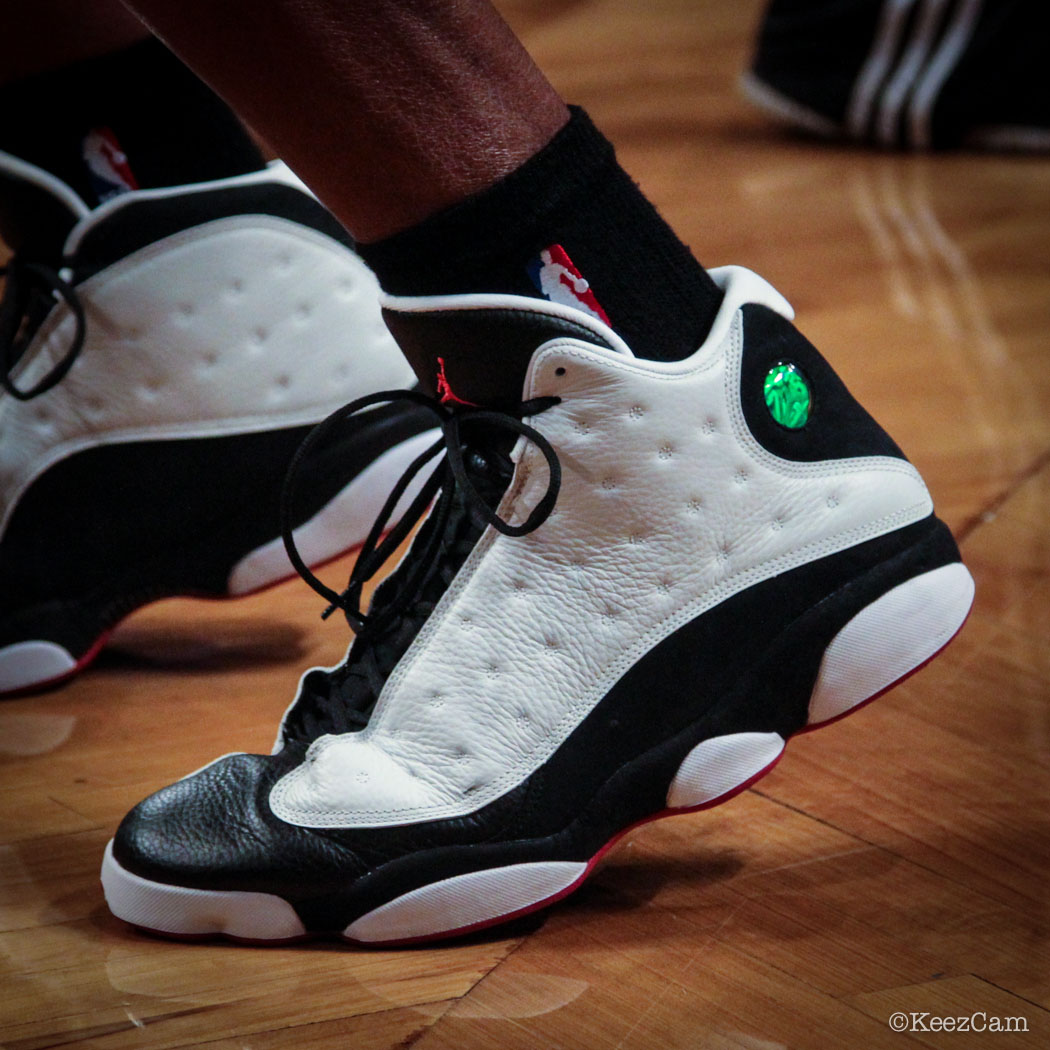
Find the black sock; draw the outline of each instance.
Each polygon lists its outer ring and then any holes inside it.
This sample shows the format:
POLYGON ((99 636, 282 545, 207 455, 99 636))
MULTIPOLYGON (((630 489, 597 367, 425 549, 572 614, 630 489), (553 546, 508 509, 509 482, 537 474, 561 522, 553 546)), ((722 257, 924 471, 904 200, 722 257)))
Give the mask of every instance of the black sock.
POLYGON ((265 161, 249 134, 227 105, 158 41, 150 39, 120 51, 14 82, 0 88, 0 148, 53 174, 71 186, 90 206, 130 188, 155 188, 218 179, 261 169, 265 161))
POLYGON ((636 354, 650 359, 679 360, 696 350, 708 332, 722 298, 720 290, 615 160, 614 149, 580 108, 572 107, 570 121, 544 149, 494 186, 402 232, 375 243, 358 245, 360 253, 376 272, 384 289, 391 294, 416 295, 475 292, 502 292, 542 297, 538 280, 532 276, 543 262, 565 265, 556 252, 541 258, 541 252, 559 245, 588 283, 600 309, 636 354))

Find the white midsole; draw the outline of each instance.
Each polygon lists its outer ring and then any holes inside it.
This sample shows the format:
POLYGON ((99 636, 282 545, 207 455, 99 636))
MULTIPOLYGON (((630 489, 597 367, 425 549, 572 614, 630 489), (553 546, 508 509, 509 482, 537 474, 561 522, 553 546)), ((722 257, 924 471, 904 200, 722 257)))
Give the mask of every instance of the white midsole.
POLYGON ((571 887, 586 874, 587 864, 583 862, 547 861, 515 864, 466 873, 423 886, 374 909, 350 924, 344 931, 344 936, 355 941, 366 943, 417 939, 439 933, 460 930, 522 911, 546 901, 571 887))
POLYGON ((0 694, 52 681, 70 673, 76 668, 76 660, 65 648, 54 642, 43 640, 27 640, 0 648, 0 694))
POLYGON ((668 808, 685 809, 707 805, 734 791, 772 765, 784 750, 786 742, 778 733, 745 732, 710 738, 695 746, 682 762, 669 790, 667 798, 668 808))
POLYGON ((815 725, 840 716, 897 682, 937 653, 963 625, 974 598, 974 582, 966 567, 957 562, 925 573, 900 584, 860 611, 840 630, 825 651, 810 702, 809 725, 815 725))
POLYGON ((280 940, 303 936, 307 931, 290 904, 276 895, 253 892, 204 890, 158 883, 128 872, 114 859, 112 841, 106 846, 101 873, 101 879, 106 900, 113 914, 130 923, 156 931, 187 936, 221 933, 228 936, 262 940, 280 940))

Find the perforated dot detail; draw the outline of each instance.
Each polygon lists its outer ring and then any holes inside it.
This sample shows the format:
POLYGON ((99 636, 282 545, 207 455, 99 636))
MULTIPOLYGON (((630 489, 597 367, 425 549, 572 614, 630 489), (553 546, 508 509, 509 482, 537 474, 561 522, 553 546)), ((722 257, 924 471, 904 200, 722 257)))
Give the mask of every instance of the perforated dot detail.
POLYGON ((610 491, 615 490, 618 486, 616 480, 612 478, 604 478, 601 483, 602 490, 610 491))
POLYGON ((747 471, 740 469, 735 472, 733 476, 734 483, 741 485, 746 484, 749 479, 749 475, 747 471))
POLYGON ((838 495, 832 494, 827 497, 826 504, 829 509, 835 509, 839 504, 839 500, 838 495))
POLYGON ((658 451, 658 455, 661 460, 668 460, 672 458, 674 454, 674 448, 669 444, 663 444, 658 451))
POLYGON ((686 505, 689 513, 694 514, 698 514, 702 509, 702 502, 700 498, 694 497, 688 501, 686 505))
POLYGON ((642 406, 638 405, 634 405, 629 410, 628 414, 629 418, 636 420, 642 418, 644 414, 644 410, 642 406))
POLYGON ((779 531, 783 529, 784 523, 783 519, 781 517, 777 517, 772 520, 770 528, 774 531, 779 531))
POLYGON ((700 426, 700 433, 707 436, 713 435, 716 431, 716 422, 714 418, 708 417, 700 426))
POLYGON ((577 434, 585 435, 589 433, 590 429, 590 424, 587 422, 582 420, 573 422, 573 429, 577 434))

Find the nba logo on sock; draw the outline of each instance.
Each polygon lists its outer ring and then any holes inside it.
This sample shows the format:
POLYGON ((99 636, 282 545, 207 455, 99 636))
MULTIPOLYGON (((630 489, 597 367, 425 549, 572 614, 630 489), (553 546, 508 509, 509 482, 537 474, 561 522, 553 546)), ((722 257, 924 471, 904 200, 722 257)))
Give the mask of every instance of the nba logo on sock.
POLYGON ((581 310, 611 327, 611 322, 591 290, 589 283, 578 270, 564 249, 559 245, 550 245, 528 264, 528 272, 535 286, 546 299, 581 310))
POLYGON ((114 133, 107 127, 92 129, 84 138, 82 152, 93 189, 100 203, 140 187, 128 163, 128 159, 114 133))

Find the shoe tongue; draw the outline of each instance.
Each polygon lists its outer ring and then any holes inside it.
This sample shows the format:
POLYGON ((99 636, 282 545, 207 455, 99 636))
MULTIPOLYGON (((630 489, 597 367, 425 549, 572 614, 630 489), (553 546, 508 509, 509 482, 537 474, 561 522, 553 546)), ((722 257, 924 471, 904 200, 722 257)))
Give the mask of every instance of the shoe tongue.
POLYGON ((58 264, 62 258, 65 241, 75 224, 90 211, 88 207, 70 187, 45 171, 0 152, 0 239, 14 252, 27 259, 58 264))
POLYGON ((500 305, 451 307, 446 297, 429 309, 425 299, 399 301, 391 298, 383 312, 387 324, 415 372, 424 391, 445 403, 462 403, 511 410, 522 402, 525 378, 535 350, 550 339, 567 336, 609 349, 624 350, 615 334, 581 314, 579 321, 545 309, 541 300, 501 298, 500 305))

